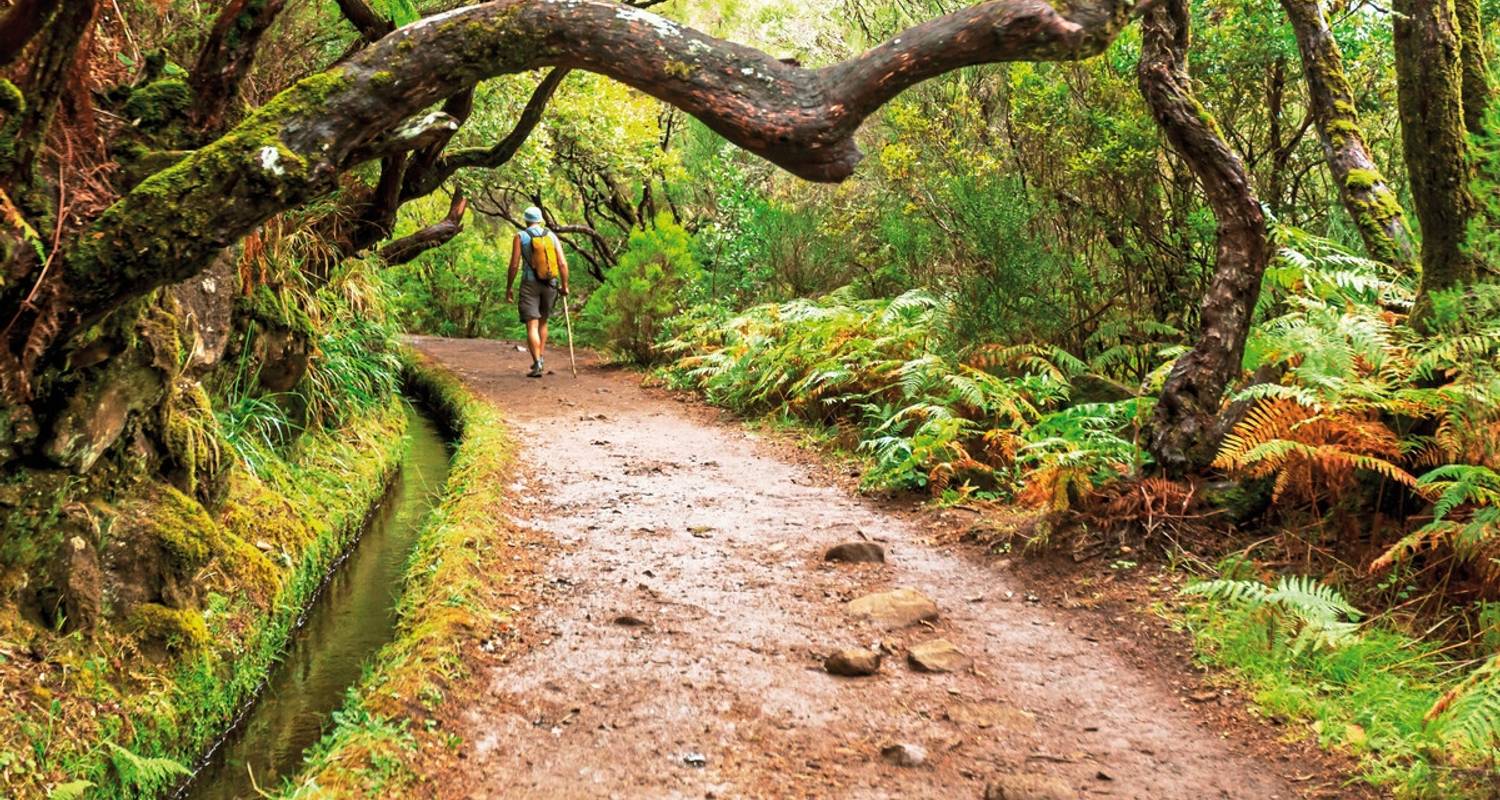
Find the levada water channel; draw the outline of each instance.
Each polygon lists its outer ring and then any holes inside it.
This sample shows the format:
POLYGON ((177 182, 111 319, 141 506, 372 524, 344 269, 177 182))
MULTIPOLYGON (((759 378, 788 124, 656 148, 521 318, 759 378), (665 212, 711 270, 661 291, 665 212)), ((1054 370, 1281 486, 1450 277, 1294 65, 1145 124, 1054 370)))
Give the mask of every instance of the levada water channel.
POLYGON ((236 800, 258 796, 256 788, 269 789, 299 771, 306 748, 318 741, 371 656, 394 636, 396 617, 395 603, 411 550, 445 483, 449 466, 449 450, 434 423, 422 413, 408 411, 410 444, 388 495, 345 560, 336 567, 295 633, 283 660, 275 667, 250 710, 176 796, 183 800, 236 800))

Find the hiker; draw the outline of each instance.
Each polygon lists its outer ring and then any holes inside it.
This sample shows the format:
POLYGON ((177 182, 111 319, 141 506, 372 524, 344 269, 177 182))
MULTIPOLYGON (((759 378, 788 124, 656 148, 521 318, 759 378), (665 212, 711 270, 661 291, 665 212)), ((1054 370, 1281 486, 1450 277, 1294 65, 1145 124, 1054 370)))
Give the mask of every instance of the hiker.
POLYGON ((534 361, 527 377, 540 378, 544 373, 544 353, 548 336, 548 318, 559 294, 568 295, 569 273, 561 244, 556 235, 544 226, 542 212, 535 206, 524 209, 523 218, 527 225, 514 239, 507 277, 506 302, 516 301, 513 286, 519 268, 523 273, 518 307, 520 319, 527 329, 527 346, 534 361))

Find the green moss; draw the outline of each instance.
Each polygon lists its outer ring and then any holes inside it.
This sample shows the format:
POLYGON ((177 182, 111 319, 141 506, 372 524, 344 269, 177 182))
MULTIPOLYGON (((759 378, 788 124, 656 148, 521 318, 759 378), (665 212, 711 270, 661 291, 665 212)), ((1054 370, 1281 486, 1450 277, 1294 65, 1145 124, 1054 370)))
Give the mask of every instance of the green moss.
POLYGON ((185 81, 177 78, 166 78, 144 85, 132 91, 124 106, 125 115, 133 122, 145 130, 158 130, 185 120, 193 101, 193 92, 185 81))
POLYGON ((669 60, 664 68, 667 74, 677 78, 686 80, 692 76, 694 70, 692 66, 683 62, 674 60, 669 60))
POLYGON ((145 603, 133 609, 127 622, 127 629, 143 640, 163 645, 169 650, 181 654, 196 653, 205 650, 210 640, 206 624, 202 615, 197 611, 171 608, 153 603, 145 603))
POLYGON ((183 158, 180 162, 145 179, 97 218, 90 235, 81 236, 79 245, 71 249, 65 266, 76 301, 84 304, 114 296, 120 284, 160 285, 166 279, 192 274, 181 265, 195 266, 223 246, 211 234, 221 226, 222 203, 246 195, 246 187, 253 187, 267 205, 277 207, 308 195, 327 175, 311 170, 305 157, 287 148, 281 139, 282 125, 311 115, 352 82, 343 69, 337 68, 302 80, 269 101, 223 137, 183 158), (267 157, 267 148, 275 152, 275 159, 267 157))
POLYGON ((1357 109, 1349 101, 1340 99, 1333 102, 1333 109, 1339 115, 1353 121, 1357 121, 1357 109))
POLYGON ((1362 169, 1351 169, 1345 177, 1345 187, 1352 191, 1368 191, 1383 182, 1381 175, 1374 170, 1362 169))
POLYGON ((308 338, 315 337, 318 332, 315 326, 302 308, 267 285, 261 284, 247 297, 241 298, 238 302, 241 309, 253 319, 269 327, 289 330, 308 338))
POLYGON ((151 515, 145 526, 167 553, 174 558, 179 566, 189 570, 194 570, 206 564, 217 551, 220 537, 217 524, 196 500, 170 486, 164 486, 146 507, 151 515))
POLYGON ((1366 217, 1378 222, 1402 215, 1403 210, 1393 192, 1386 188, 1382 188, 1363 198, 1355 198, 1350 200, 1362 217, 1366 217))
POLYGON ((391 70, 382 70, 376 72, 371 76, 370 80, 373 85, 378 87, 385 88, 396 85, 396 76, 391 70))
POLYGON ((198 495, 201 480, 205 479, 212 485, 220 471, 222 446, 217 423, 207 392, 199 382, 186 378, 177 380, 163 410, 163 442, 169 455, 183 473, 184 485, 179 487, 189 494, 198 495))
POLYGON ((23 92, 9 80, 0 78, 0 113, 18 115, 24 110, 26 105, 23 92))

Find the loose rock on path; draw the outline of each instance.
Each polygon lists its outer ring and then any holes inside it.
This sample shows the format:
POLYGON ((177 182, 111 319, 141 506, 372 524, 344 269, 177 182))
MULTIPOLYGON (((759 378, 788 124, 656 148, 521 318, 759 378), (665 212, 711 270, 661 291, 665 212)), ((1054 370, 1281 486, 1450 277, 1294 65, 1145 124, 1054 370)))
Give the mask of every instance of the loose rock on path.
POLYGON ((562 547, 548 569, 551 591, 533 621, 542 633, 534 647, 471 678, 461 766, 443 782, 442 796, 481 798, 979 798, 990 797, 1293 798, 1285 764, 1270 762, 1201 725, 1160 677, 1132 667, 1103 643, 1067 631, 1064 613, 1020 602, 1021 590, 988 564, 924 543, 921 530, 821 481, 814 469, 785 461, 750 434, 639 387, 639 377, 583 361, 577 381, 564 372, 536 380, 524 378, 525 359, 505 343, 421 338, 416 345, 502 409, 519 444, 515 523, 545 529, 562 547), (854 647, 900 656, 942 639, 964 660, 948 673, 889 668, 858 679, 828 673, 827 656, 854 647), (824 554, 862 534, 882 546, 885 563, 829 563, 824 554))

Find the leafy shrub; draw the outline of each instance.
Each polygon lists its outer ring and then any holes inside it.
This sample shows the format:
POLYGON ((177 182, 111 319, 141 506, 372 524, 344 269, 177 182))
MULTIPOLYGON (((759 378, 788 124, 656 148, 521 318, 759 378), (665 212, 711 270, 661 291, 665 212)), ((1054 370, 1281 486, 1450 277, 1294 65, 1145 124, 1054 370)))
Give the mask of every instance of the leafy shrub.
POLYGON ((477 226, 463 231, 442 247, 427 251, 408 263, 387 267, 381 277, 393 296, 392 313, 405 329, 418 333, 465 338, 515 336, 520 332, 513 305, 504 301, 505 278, 511 252, 510 235, 483 230, 477 226))
POLYGON ((857 300, 847 288, 820 299, 757 306, 735 315, 714 308, 694 309, 671 322, 663 349, 678 360, 663 371, 673 385, 698 389, 716 403, 742 412, 780 412, 820 425, 852 426, 858 436, 858 448, 872 457, 863 479, 866 488, 954 490, 961 496, 978 491, 1006 497, 1015 493, 1033 475, 1054 488, 1063 481, 1085 493, 1101 482, 1135 469, 1145 456, 1125 433, 1139 419, 1144 400, 1066 408, 1071 388, 1069 379, 1084 366, 1064 352, 1034 346, 955 348, 951 342, 953 302, 921 290, 890 299, 857 300))
POLYGON ((1278 375, 1280 379, 1247 387, 1236 398, 1252 405, 1223 442, 1215 466, 1240 476, 1274 479, 1274 495, 1322 508, 1322 501, 1345 494, 1361 475, 1402 487, 1417 499, 1434 503, 1433 519, 1391 544, 1370 568, 1381 571, 1415 555, 1439 549, 1473 565, 1493 584, 1500 584, 1493 558, 1500 550, 1500 512, 1496 511, 1500 454, 1500 320, 1500 290, 1492 286, 1471 287, 1434 296, 1433 333, 1420 334, 1407 325, 1404 313, 1414 301, 1412 278, 1290 227, 1276 230, 1282 248, 1267 275, 1260 322, 1251 330, 1245 367, 1278 375))
POLYGON ((640 363, 650 363, 656 356, 655 344, 662 324, 680 309, 686 290, 698 281, 702 271, 692 252, 692 237, 664 213, 658 217, 652 227, 632 232, 627 249, 606 276, 606 280, 589 299, 584 314, 587 326, 599 332, 603 345, 620 357, 640 363))

